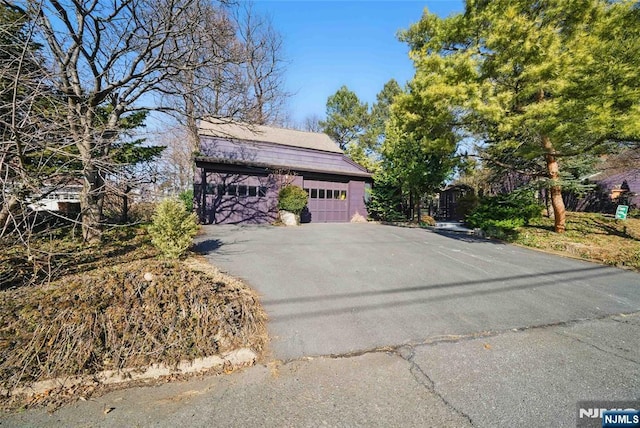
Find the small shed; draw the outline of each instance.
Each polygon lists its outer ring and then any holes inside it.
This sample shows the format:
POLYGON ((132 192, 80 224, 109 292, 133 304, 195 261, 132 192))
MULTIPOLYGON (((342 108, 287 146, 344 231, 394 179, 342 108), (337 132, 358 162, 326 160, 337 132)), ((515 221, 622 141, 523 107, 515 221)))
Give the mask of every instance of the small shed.
POLYGON ((465 213, 460 210, 459 203, 462 198, 468 194, 474 193, 473 188, 467 185, 461 184, 457 184, 453 185, 449 185, 439 192, 438 199, 438 203, 436 215, 437 219, 458 221, 463 220, 465 213))
POLYGON ((201 153, 196 158, 196 172, 194 186, 195 205, 201 222, 205 224, 256 224, 273 222, 277 216, 277 202, 279 189, 288 184, 297 185, 306 190, 309 196, 308 209, 301 220, 311 222, 348 222, 361 216, 367 217, 365 202, 366 188, 372 184, 372 175, 364 168, 346 157, 342 151, 326 134, 309 132, 211 119, 200 124, 201 153))

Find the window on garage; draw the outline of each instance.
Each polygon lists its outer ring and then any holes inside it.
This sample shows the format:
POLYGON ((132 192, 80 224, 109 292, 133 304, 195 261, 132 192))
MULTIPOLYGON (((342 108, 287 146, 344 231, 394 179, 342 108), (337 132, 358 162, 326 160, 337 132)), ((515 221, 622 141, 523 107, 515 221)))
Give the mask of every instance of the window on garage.
POLYGON ((225 195, 229 196, 252 197, 266 197, 267 188, 263 186, 235 185, 228 185, 211 183, 207 183, 206 188, 206 192, 207 194, 223 196, 225 195))
POLYGON ((325 189, 315 189, 304 189, 308 194, 310 199, 329 199, 346 200, 347 194, 347 190, 325 189))

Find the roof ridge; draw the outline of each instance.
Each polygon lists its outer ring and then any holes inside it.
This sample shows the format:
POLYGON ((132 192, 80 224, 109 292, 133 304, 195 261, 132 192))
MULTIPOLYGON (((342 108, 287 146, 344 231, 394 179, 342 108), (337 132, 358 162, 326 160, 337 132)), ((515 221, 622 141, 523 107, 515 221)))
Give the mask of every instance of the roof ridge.
POLYGON ((248 130, 252 127, 261 127, 289 131, 303 133, 319 135, 323 135, 330 136, 324 132, 318 132, 303 130, 292 128, 287 127, 280 125, 273 125, 254 123, 239 121, 230 120, 228 121, 218 118, 213 118, 219 122, 213 122, 207 119, 204 119, 201 121, 211 123, 215 125, 231 125, 246 126, 248 130))
POLYGON ((332 138, 325 133, 313 132, 268 125, 261 125, 235 121, 227 121, 223 119, 215 118, 201 120, 199 127, 199 134, 222 138, 259 142, 267 142, 275 144, 305 148, 337 153, 344 153, 332 138))

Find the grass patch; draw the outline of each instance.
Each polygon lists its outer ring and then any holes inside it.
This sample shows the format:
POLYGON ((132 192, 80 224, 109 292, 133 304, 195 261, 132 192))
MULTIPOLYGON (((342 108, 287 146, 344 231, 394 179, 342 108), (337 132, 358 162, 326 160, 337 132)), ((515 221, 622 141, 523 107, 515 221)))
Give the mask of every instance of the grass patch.
MULTIPOLYGON (((62 377, 88 375, 102 371, 144 367, 158 363, 173 366, 180 361, 221 354, 242 347, 251 348, 259 354, 267 344, 266 317, 255 293, 238 280, 223 274, 196 256, 180 261, 159 261, 147 235, 141 229, 118 232, 106 239, 103 246, 85 247, 74 241, 59 241, 55 252, 51 252, 51 263, 56 269, 27 270, 24 280, 16 273, 11 286, 1 290, 0 307, 0 390, 6 391, 0 402, 6 408, 34 404, 45 404, 56 397, 38 397, 38 403, 11 396, 9 391, 39 381, 62 377)), ((2 257, 9 266, 22 266, 14 261, 22 249, 11 247, 11 257, 2 257)), ((55 245, 54 240, 39 243, 39 251, 55 245)), ((33 269, 32 261, 25 265, 33 269)))
POLYGON ((567 212, 566 232, 562 234, 553 233, 554 223, 553 218, 546 218, 532 219, 529 225, 518 228, 516 234, 508 240, 512 242, 527 246, 565 254, 587 260, 594 261, 614 266, 631 268, 640 271, 640 219, 619 220, 596 213, 583 213, 567 212))

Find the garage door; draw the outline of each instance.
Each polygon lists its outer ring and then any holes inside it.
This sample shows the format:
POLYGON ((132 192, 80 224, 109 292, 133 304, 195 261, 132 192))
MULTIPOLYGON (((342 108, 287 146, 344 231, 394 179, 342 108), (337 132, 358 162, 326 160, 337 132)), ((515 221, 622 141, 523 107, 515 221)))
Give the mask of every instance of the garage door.
POLYGON ((348 187, 348 183, 331 182, 324 181, 304 180, 304 187, 309 196, 308 206, 311 216, 311 222, 348 222, 348 197, 347 193, 348 187))

